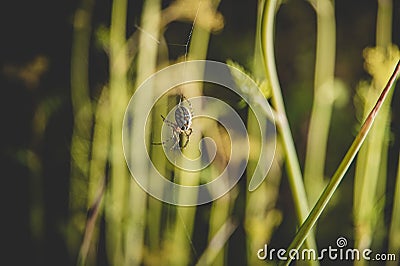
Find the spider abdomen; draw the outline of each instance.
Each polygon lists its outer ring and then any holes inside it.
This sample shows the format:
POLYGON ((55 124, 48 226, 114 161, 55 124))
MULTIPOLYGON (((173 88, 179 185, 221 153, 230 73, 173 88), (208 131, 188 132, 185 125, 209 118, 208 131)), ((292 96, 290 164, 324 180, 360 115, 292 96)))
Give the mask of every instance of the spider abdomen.
POLYGON ((175 122, 170 121, 166 119, 162 114, 161 117, 163 122, 167 124, 172 130, 172 136, 168 139, 161 142, 151 143, 154 145, 164 145, 171 140, 175 141, 174 142, 169 150, 177 149, 175 148, 184 149, 188 145, 190 137, 193 131, 191 127, 193 117, 192 106, 189 100, 188 100, 181 94, 181 98, 177 107, 175 111, 175 122), (186 101, 189 108, 183 105, 183 100, 186 101))
POLYGON ((185 106, 179 105, 175 111, 175 119, 176 123, 181 130, 188 130, 191 126, 192 120, 192 116, 190 111, 185 106))

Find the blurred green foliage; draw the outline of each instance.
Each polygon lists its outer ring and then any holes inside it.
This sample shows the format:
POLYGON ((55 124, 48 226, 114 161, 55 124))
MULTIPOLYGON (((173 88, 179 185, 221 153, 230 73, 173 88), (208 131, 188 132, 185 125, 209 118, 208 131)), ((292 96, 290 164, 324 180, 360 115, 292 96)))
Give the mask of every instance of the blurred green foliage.
MULTIPOLYGON (((129 176, 121 150, 120 131, 121 115, 134 87, 159 68, 183 59, 204 58, 225 62, 231 59, 258 79, 267 99, 272 95, 264 77, 253 64, 258 54, 256 41, 257 1, 202 1, 191 39, 193 43, 187 43, 200 1, 121 1, 97 2, 89 0, 71 1, 41 1, 5 2, 1 56, 1 86, 6 92, 0 104, 3 124, 2 153, 5 205, 6 254, 15 265, 73 265, 79 262, 91 265, 133 265, 190 264, 213 261, 215 265, 262 265, 255 257, 257 250, 265 243, 277 248, 286 247, 293 237, 298 224, 284 166, 285 154, 278 144, 276 160, 266 181, 254 194, 247 192, 246 177, 228 194, 216 202, 190 209, 169 206, 147 196, 129 176), (153 4, 147 21, 160 44, 149 38, 145 39, 137 25, 144 26, 144 11, 147 4, 153 4), (153 25, 156 16, 161 23, 153 25)), ((337 1, 332 2, 335 11, 336 45, 333 92, 328 92, 335 99, 328 128, 321 177, 331 176, 391 72, 391 61, 399 57, 397 47, 400 43, 400 1, 378 1, 388 13, 378 13, 377 1, 337 1), (382 27, 388 17, 391 27, 382 27)), ((397 219, 399 210, 398 167, 400 124, 399 90, 395 90, 392 102, 387 104, 386 114, 377 130, 379 146, 366 146, 333 201, 320 219, 316 233, 318 247, 334 245, 338 236, 345 236, 353 246, 370 247, 379 252, 399 252, 397 219), (368 153, 378 166, 371 166, 366 160, 368 153), (366 210, 366 215, 358 216, 357 210, 366 210)), ((314 96, 318 19, 313 6, 308 1, 284 1, 277 12, 275 34, 276 64, 288 118, 301 168, 305 168, 310 119, 314 96)), ((224 95, 205 89, 197 92, 214 94, 224 100, 224 95)), ((254 126, 250 114, 246 126, 254 126)))

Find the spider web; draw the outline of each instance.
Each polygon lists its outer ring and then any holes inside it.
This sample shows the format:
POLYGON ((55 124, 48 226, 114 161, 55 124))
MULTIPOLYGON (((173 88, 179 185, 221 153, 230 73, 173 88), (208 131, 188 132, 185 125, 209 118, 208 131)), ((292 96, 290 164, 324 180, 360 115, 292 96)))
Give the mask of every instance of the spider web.
MULTIPOLYGON (((153 41, 159 46, 163 45, 167 45, 168 49, 169 61, 181 61, 178 59, 183 58, 183 62, 188 62, 189 47, 192 37, 195 25, 199 16, 201 5, 203 0, 197 2, 196 10, 191 24, 185 23, 177 19, 173 21, 171 21, 167 24, 163 25, 167 30, 161 29, 163 36, 158 39, 158 38, 150 32, 143 28, 137 24, 135 24, 135 28, 142 34, 153 41), (173 47, 177 47, 179 51, 178 52, 174 59, 171 60, 171 54, 175 51, 172 51, 173 47), (170 38, 173 39, 173 42, 166 41, 170 38), (172 28, 171 32, 168 30, 172 28), (186 33, 180 34, 186 31, 186 33)), ((157 145, 163 145, 168 142, 172 142, 168 139, 161 139, 161 141, 152 142, 157 145)), ((186 71, 186 66, 184 66, 183 75, 185 75, 186 71)), ((182 95, 182 92, 178 93, 182 95)), ((174 121, 171 118, 170 121, 174 121)))
MULTIPOLYGON (((192 23, 191 23, 189 32, 186 36, 185 40, 181 42, 177 41, 173 42, 169 42, 167 41, 165 42, 168 47, 168 53, 171 54, 179 54, 176 56, 172 56, 178 58, 180 57, 179 52, 174 51, 173 47, 180 48, 184 50, 183 61, 186 62, 187 60, 188 55, 189 51, 189 46, 192 36, 195 24, 196 24, 202 0, 199 2, 197 7, 195 16, 192 23)), ((167 39, 168 31, 169 33, 169 28, 175 28, 175 26, 178 30, 178 37, 176 36, 168 36, 171 38, 179 39, 179 31, 183 30, 182 24, 184 24, 180 21, 172 21, 168 27, 167 28, 164 34, 164 38, 167 39)), ((137 24, 135 24, 136 29, 151 39, 159 45, 163 42, 159 39, 158 39, 152 34, 141 27, 137 24)))

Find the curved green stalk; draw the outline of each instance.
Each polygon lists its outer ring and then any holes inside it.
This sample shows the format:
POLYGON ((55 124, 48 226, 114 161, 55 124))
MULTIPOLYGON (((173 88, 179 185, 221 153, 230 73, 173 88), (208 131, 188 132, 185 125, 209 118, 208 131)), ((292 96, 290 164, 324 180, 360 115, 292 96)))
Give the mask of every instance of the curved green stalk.
MULTIPOLYGON (((306 219, 309 213, 309 209, 299 164, 292 136, 286 115, 284 104, 278 78, 277 75, 274 54, 274 27, 275 13, 278 7, 277 0, 272 0, 270 1, 264 1, 264 11, 262 17, 262 43, 264 59, 267 71, 267 76, 271 84, 273 97, 272 100, 277 114, 276 123, 282 137, 284 152, 285 150, 287 171, 289 179, 289 183, 293 194, 294 202, 299 221, 300 224, 306 219)), ((315 239, 311 234, 307 241, 307 247, 316 249, 315 239)))
MULTIPOLYGON (((352 144, 343 159, 332 178, 323 192, 321 196, 307 218, 298 231, 294 239, 286 251, 288 252, 299 249, 305 240, 328 203, 342 180, 349 167, 364 141, 373 124, 375 119, 396 79, 400 71, 400 60, 399 60, 392 75, 387 83, 376 103, 374 107, 369 114, 352 144)), ((288 260, 281 263, 288 265, 291 260, 288 256, 288 260)))

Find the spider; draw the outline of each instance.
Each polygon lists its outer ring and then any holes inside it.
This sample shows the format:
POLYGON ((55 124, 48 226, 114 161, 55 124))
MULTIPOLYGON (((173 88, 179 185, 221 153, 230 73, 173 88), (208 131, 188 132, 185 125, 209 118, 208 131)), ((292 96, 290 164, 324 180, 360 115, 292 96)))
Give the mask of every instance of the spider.
POLYGON ((192 106, 190 101, 183 95, 180 95, 180 100, 178 105, 175 111, 175 122, 170 121, 166 119, 162 114, 161 117, 163 122, 167 124, 172 130, 172 136, 168 139, 164 141, 156 143, 151 143, 154 145, 163 145, 171 140, 175 141, 170 150, 178 148, 182 150, 188 145, 190 137, 193 131, 191 127, 193 116, 192 106), (183 105, 184 101, 186 101, 189 107, 189 108, 183 105))

